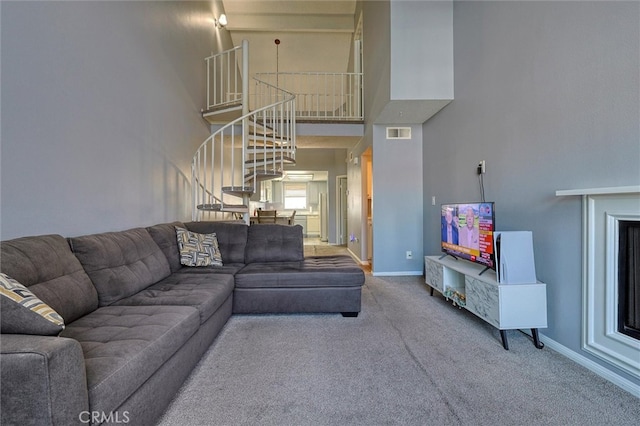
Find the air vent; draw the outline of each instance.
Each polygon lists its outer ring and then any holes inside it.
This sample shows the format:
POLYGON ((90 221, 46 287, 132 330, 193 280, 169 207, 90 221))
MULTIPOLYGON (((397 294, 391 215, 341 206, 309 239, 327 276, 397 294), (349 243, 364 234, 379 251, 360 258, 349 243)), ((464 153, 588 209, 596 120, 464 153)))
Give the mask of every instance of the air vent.
POLYGON ((386 127, 386 139, 411 139, 411 127, 386 127))

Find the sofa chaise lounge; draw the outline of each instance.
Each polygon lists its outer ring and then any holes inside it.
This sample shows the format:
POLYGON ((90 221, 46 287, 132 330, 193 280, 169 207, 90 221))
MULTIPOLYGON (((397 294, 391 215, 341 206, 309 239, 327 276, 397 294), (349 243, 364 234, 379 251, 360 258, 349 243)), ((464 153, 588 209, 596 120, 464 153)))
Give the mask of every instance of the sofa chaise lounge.
POLYGON ((219 222, 173 222, 149 227, 68 238, 57 235, 34 236, 5 241, 0 244, 1 318, 2 334, 0 338, 1 425, 67 425, 125 423, 150 426, 156 421, 232 314, 283 313, 341 313, 345 316, 358 316, 364 277, 362 270, 349 256, 304 257, 301 227, 271 224, 248 226, 244 224, 219 222), (199 242, 210 241, 213 233, 223 265, 184 266, 202 254, 199 242), (187 236, 185 245, 178 243, 177 231, 187 236))

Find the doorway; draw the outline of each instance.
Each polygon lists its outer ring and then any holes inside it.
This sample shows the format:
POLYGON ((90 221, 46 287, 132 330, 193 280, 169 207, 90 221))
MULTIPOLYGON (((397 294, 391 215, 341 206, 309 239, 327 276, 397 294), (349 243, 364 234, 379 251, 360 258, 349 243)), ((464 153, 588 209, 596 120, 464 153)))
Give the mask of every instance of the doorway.
POLYGON ((366 259, 371 267, 373 262, 373 176, 372 149, 370 146, 362 155, 362 162, 363 166, 362 173, 362 177, 364 184, 365 200, 365 210, 364 214, 366 222, 366 228, 365 232, 366 238, 366 259))

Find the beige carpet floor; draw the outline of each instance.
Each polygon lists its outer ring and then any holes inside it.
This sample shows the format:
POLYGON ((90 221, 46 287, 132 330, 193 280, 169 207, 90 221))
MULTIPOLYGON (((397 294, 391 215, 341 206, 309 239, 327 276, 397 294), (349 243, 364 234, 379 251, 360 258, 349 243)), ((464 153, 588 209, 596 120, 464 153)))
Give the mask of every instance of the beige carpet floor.
POLYGON ((459 310, 438 294, 431 296, 422 276, 394 277, 377 277, 367 274, 362 291, 362 310, 356 319, 334 314, 233 315, 166 411, 158 426, 407 426, 637 426, 640 418, 640 405, 637 397, 617 387, 547 347, 537 350, 527 334, 509 330, 510 351, 502 348, 499 331, 466 310, 459 310))

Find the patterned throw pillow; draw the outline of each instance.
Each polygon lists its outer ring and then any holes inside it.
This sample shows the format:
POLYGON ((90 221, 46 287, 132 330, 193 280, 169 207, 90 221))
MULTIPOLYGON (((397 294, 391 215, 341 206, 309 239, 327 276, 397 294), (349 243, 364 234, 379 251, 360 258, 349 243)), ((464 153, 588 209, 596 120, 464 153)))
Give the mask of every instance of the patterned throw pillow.
POLYGON ((189 231, 187 229, 176 227, 177 240, 180 253, 181 264, 187 266, 223 266, 222 259, 218 244, 217 238, 215 233, 209 234, 201 234, 189 231))
POLYGON ((2 333, 15 334, 48 335, 58 335, 65 327, 63 318, 52 308, 37 297, 23 285, 3 273, 0 273, 0 321, 2 333))

